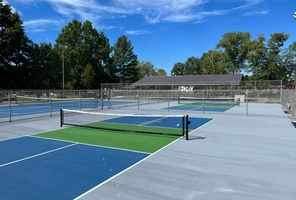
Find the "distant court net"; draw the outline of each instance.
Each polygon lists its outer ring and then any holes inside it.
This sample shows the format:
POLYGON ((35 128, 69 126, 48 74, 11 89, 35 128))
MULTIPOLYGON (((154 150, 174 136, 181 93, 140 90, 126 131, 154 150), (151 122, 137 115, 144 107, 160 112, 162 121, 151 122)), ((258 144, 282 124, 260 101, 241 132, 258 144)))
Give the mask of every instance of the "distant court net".
POLYGON ((15 99, 15 104, 24 105, 30 105, 35 104, 39 106, 45 106, 49 105, 53 107, 54 108, 58 108, 58 109, 62 108, 75 109, 81 108, 79 109, 88 108, 94 108, 98 107, 98 100, 94 98, 58 98, 38 97, 32 97, 20 96, 16 96, 15 99))
POLYGON ((61 127, 65 125, 77 126, 90 128, 99 129, 106 131, 119 132, 126 133, 149 134, 156 134, 172 136, 186 136, 186 140, 188 133, 188 125, 189 123, 188 116, 180 115, 142 115, 120 114, 107 113, 91 112, 72 110, 64 109, 60 109, 60 119, 61 127))
POLYGON ((178 104, 184 106, 198 107, 217 108, 231 108, 240 104, 240 101, 238 100, 235 101, 234 98, 200 98, 184 97, 180 97, 178 100, 178 104))

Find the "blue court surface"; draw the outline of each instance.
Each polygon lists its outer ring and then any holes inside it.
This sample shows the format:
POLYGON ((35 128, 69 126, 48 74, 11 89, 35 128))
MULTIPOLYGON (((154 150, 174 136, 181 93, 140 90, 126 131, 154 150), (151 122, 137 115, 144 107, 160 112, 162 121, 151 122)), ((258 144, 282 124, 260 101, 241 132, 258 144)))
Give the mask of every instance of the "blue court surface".
POLYGON ((65 109, 69 109, 76 110, 88 108, 101 108, 103 103, 104 108, 112 105, 113 106, 124 105, 134 104, 136 102, 130 101, 112 101, 110 105, 108 101, 107 100, 101 101, 96 102, 95 100, 89 100, 87 101, 70 101, 46 103, 39 102, 28 104, 12 104, 10 108, 9 105, 0 106, 0 118, 7 118, 11 115, 13 117, 23 116, 35 114, 41 114, 53 112, 58 112, 61 108, 65 109), (10 114, 10 110, 11 108, 11 112, 10 114))
MULTIPOLYGON (((142 125, 149 126, 161 127, 172 128, 181 128, 182 118, 180 117, 148 117, 142 116, 144 117, 123 116, 125 117, 121 117, 105 120, 103 121, 106 122, 114 123, 129 124, 142 125)), ((211 121, 213 119, 211 118, 199 118, 195 117, 191 118, 189 116, 189 122, 190 120, 189 128, 190 130, 194 130, 207 123, 211 121)))
POLYGON ((65 200, 75 198, 138 162, 147 157, 150 154, 116 149, 93 146, 61 141, 38 138, 28 136, 15 139, 8 140, 0 142, 0 199, 52 199, 56 200, 60 199, 65 200))

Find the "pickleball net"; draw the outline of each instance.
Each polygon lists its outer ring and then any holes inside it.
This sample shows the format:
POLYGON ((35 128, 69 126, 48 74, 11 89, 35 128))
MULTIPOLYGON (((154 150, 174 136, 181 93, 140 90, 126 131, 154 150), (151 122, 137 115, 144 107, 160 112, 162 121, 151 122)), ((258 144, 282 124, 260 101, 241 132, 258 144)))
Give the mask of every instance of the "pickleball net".
POLYGON ((19 96, 15 96, 14 101, 10 102, 20 105, 30 105, 47 106, 49 105, 53 107, 72 109, 74 109, 81 108, 79 109, 88 108, 94 108, 98 107, 98 99, 94 98, 66 98, 46 97, 35 97, 19 96))
POLYGON ((114 132, 144 134, 155 134, 181 137, 182 136, 186 136, 186 140, 188 137, 188 129, 189 119, 188 115, 147 115, 125 114, 106 113, 98 112, 91 112, 74 110, 64 109, 60 109, 60 123, 61 127, 66 126, 74 126, 97 129, 106 132, 110 131, 114 132))
POLYGON ((234 100, 234 98, 206 98, 188 97, 179 97, 178 100, 178 105, 188 106, 197 107, 204 107, 223 108, 231 108, 238 105, 239 107, 240 101, 238 100, 234 100))

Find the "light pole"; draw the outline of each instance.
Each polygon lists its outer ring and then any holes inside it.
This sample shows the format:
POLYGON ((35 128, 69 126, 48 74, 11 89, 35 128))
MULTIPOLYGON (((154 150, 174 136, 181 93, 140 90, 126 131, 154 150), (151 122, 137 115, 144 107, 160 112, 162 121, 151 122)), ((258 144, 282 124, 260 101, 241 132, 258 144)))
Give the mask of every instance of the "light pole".
POLYGON ((63 44, 62 47, 62 77, 63 91, 64 89, 64 64, 65 60, 64 51, 65 46, 63 44))

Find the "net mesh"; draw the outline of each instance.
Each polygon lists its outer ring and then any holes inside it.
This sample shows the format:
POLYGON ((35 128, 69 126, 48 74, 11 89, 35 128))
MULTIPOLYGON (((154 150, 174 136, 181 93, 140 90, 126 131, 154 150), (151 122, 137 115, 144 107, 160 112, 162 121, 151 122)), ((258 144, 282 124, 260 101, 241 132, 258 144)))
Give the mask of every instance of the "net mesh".
POLYGON ((232 107, 240 104, 240 100, 238 99, 234 100, 234 98, 208 98, 200 97, 202 98, 194 97, 181 97, 178 99, 178 103, 179 105, 197 107, 215 107, 220 108, 218 107, 225 108, 230 108, 232 107))
POLYGON ((109 113, 91 112, 72 110, 62 109, 60 110, 61 118, 61 126, 67 125, 84 127, 104 130, 105 131, 113 131, 125 133, 151 134, 155 134, 175 136, 184 136, 185 132, 185 116, 181 115, 142 115, 120 114, 109 113))
POLYGON ((98 99, 94 98, 68 98, 40 97, 34 97, 20 96, 16 96, 15 99, 15 104, 22 105, 32 105, 34 104, 40 106, 49 106, 53 108, 54 109, 55 108, 59 110, 61 108, 75 109, 92 108, 97 108, 98 106, 98 99))

